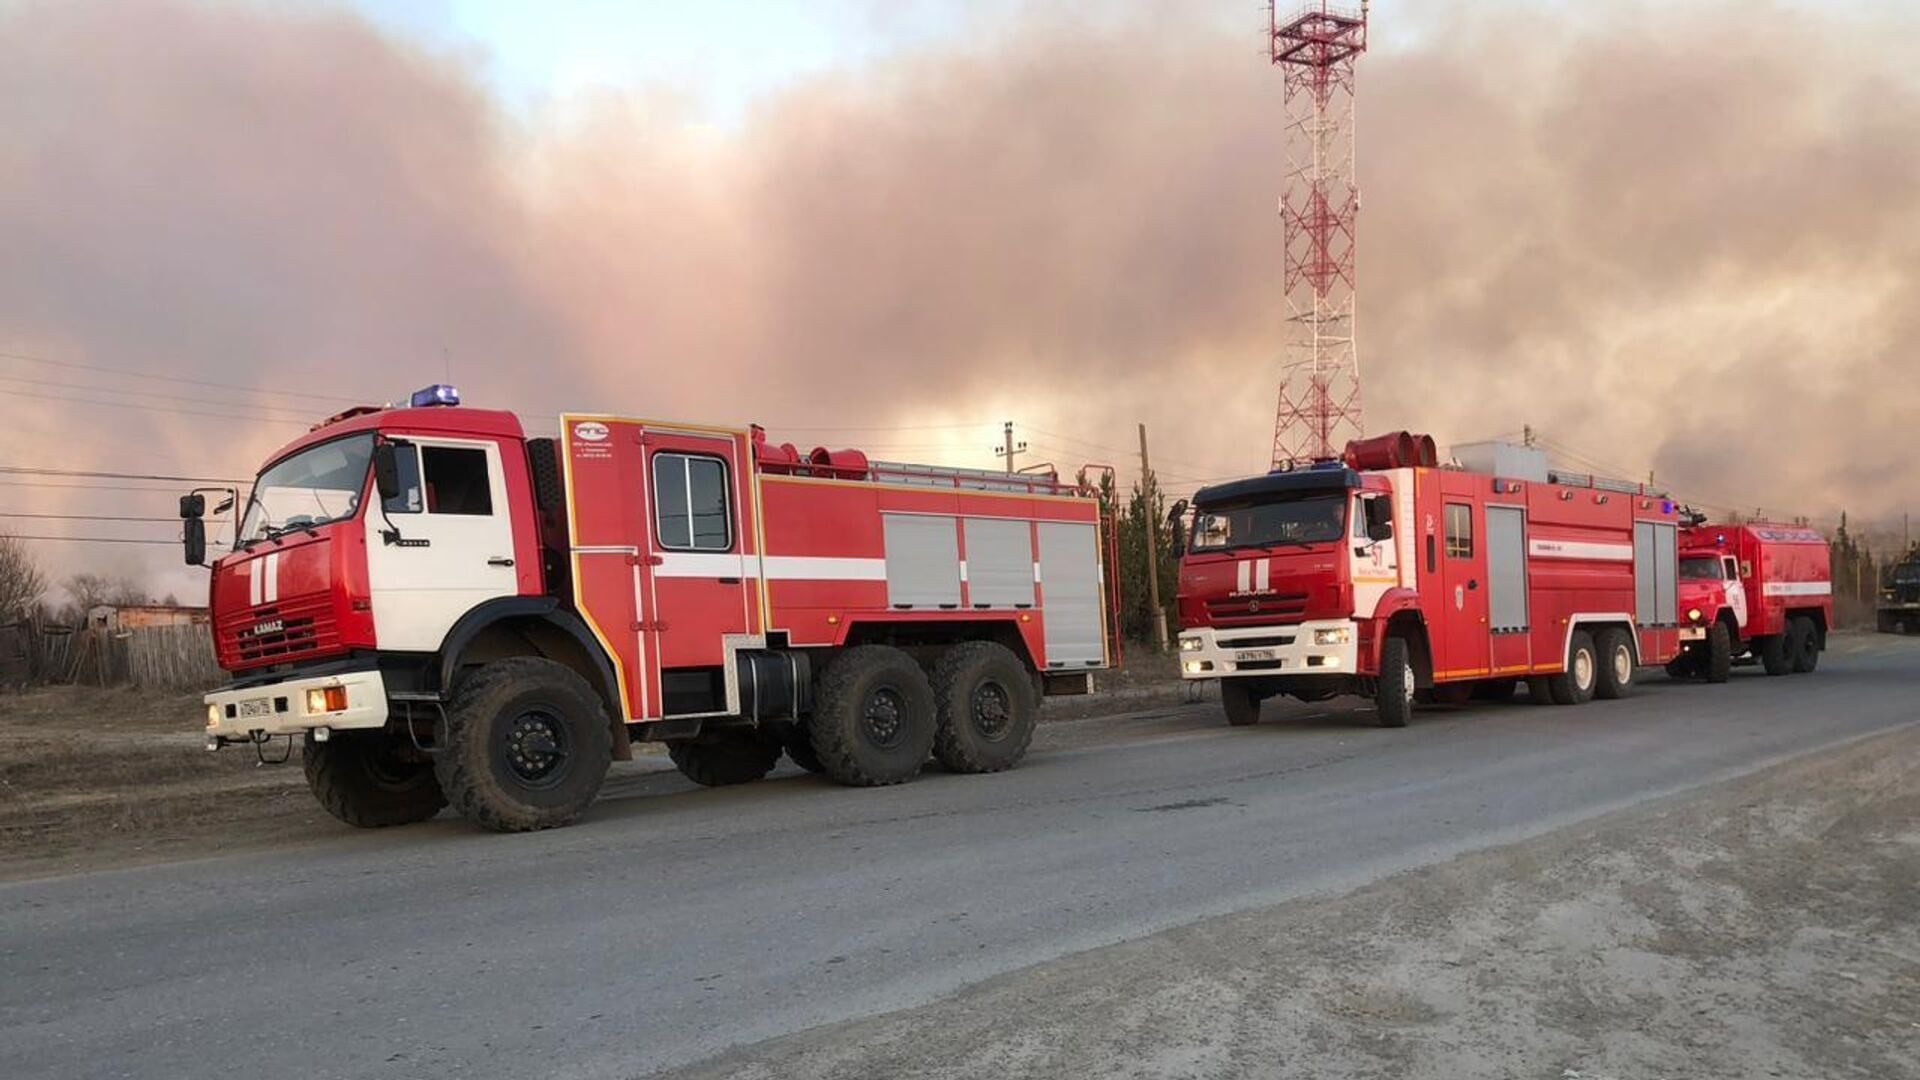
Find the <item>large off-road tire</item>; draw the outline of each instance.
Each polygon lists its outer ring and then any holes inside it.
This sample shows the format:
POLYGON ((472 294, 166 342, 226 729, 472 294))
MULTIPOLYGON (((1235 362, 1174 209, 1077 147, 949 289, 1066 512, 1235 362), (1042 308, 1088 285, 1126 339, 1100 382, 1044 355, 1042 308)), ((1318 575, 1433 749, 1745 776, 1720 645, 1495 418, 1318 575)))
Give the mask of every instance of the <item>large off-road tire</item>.
POLYGON ((1725 683, 1729 680, 1732 666, 1733 632, 1725 622, 1716 621, 1708 629, 1701 653, 1695 664, 1703 670, 1704 676, 1709 683, 1725 683))
POLYGON ((1548 689, 1554 703, 1558 705, 1578 705, 1588 703, 1594 695, 1597 682, 1599 658, 1592 636, 1583 630, 1575 630, 1571 637, 1565 671, 1548 677, 1548 689))
POLYGON ((720 728, 691 739, 673 742, 668 745, 669 757, 685 777, 702 786, 726 786, 760 780, 777 765, 783 751, 781 744, 758 731, 742 728, 720 728))
POLYGON ((809 736, 804 725, 797 725, 783 745, 788 758, 805 771, 817 774, 823 772, 823 766, 817 754, 814 750, 809 736))
POLYGON ((1222 679, 1220 685, 1220 697, 1229 726, 1252 726, 1259 720, 1263 696, 1256 692, 1246 679, 1222 679))
POLYGON ((1788 642, 1789 634, 1783 633, 1756 638, 1752 644, 1753 651, 1758 656, 1767 675, 1772 676, 1782 676, 1792 673, 1793 664, 1788 642))
POLYGON ((365 829, 414 823, 432 818, 448 803, 434 774, 433 763, 404 739, 385 731, 335 732, 326 742, 317 742, 310 731, 306 736, 303 751, 304 774, 315 797, 328 812, 344 823, 365 829))
POLYGON ((1403 636, 1390 636, 1382 643, 1380 665, 1375 696, 1377 722, 1380 727, 1400 728, 1409 725, 1413 714, 1416 681, 1409 642, 1403 636))
POLYGON ((611 759, 611 726, 601 699, 579 674, 553 661, 532 657, 516 657, 485 664, 457 681, 436 738, 435 772, 451 806, 477 825, 498 832, 528 831, 566 825, 577 819, 598 793, 611 759))
POLYGON ((1631 638, 1626 631, 1616 628, 1607 628, 1596 635, 1597 664, 1594 697, 1605 700, 1615 700, 1626 697, 1632 690, 1636 673, 1635 657, 1631 638))
POLYGON ((1811 617, 1802 615, 1792 617, 1789 621, 1789 651, 1794 673, 1812 673, 1817 669, 1820 656, 1820 643, 1817 625, 1811 617))
POLYGON ((1011 768, 1023 757, 1033 738, 1039 706, 1032 674, 1012 651, 994 642, 966 642, 949 647, 938 657, 929 676, 936 708, 935 758, 950 771, 961 773, 989 773, 1011 768))
POLYGON ((806 725, 814 750, 827 776, 839 783, 855 786, 875 786, 900 783, 914 778, 932 752, 936 726, 934 695, 925 671, 905 652, 888 646, 869 645, 847 648, 831 661, 816 687, 814 711, 806 725))

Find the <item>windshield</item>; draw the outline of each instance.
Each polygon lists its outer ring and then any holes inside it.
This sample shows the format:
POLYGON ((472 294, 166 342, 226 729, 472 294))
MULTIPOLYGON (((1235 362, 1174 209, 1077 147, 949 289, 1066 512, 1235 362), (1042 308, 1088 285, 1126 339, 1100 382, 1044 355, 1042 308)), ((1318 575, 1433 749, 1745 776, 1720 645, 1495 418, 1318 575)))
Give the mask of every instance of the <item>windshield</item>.
POLYGON ((1190 549, 1194 551, 1215 551, 1238 547, 1336 542, 1343 536, 1347 500, 1344 493, 1329 493, 1280 501, 1219 507, 1197 511, 1190 549))
POLYGON ((1903 564, 1895 567, 1891 577, 1895 584, 1920 584, 1920 564, 1903 564))
POLYGON ((289 529, 316 526, 352 516, 357 511, 365 485, 375 437, 369 432, 320 444, 283 459, 263 472, 256 480, 240 530, 240 543, 253 542, 289 529))
POLYGON ((1722 580, 1720 561, 1717 557, 1680 558, 1678 566, 1678 574, 1681 579, 1704 580, 1722 580))

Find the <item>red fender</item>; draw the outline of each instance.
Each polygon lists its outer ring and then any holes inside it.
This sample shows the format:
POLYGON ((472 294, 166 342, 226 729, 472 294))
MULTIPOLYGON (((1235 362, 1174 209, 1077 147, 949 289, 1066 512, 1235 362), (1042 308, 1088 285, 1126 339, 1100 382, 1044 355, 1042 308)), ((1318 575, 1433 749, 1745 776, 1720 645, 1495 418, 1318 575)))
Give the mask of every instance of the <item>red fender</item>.
POLYGON ((1400 587, 1389 590, 1383 594, 1371 617, 1360 622, 1358 648, 1360 674, 1375 675, 1379 670, 1380 652, 1389 620, 1395 615, 1407 611, 1415 612, 1424 627, 1424 616, 1421 612, 1418 592, 1409 588, 1400 587))

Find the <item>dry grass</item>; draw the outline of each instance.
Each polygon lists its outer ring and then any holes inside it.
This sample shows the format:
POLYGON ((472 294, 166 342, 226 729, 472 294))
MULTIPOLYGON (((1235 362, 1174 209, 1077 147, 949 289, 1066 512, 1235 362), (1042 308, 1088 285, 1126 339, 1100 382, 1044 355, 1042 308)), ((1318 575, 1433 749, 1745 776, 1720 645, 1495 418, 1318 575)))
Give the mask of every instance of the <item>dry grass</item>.
POLYGON ((328 820, 306 793, 297 752, 286 768, 259 768, 249 750, 234 747, 214 755, 204 751, 200 702, 196 695, 63 686, 0 695, 0 878, 52 873, 87 866, 221 852, 271 839, 319 832, 328 820))

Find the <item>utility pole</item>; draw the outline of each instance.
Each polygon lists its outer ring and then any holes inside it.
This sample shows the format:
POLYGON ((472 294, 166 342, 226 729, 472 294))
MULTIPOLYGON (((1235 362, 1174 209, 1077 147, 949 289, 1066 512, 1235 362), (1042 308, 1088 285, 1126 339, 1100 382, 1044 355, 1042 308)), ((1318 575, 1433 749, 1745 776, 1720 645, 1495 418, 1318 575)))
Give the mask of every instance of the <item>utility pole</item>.
POLYGON ((1149 463, 1146 428, 1143 422, 1138 425, 1141 463, 1143 514, 1146 537, 1148 591, 1156 644, 1163 653, 1169 646, 1167 627, 1160 597, 1155 494, 1157 486, 1149 463))
POLYGON ((1016 455, 1026 451, 1028 445, 1023 441, 1016 442, 1014 438, 1014 422, 1005 420, 1003 427, 1003 445, 995 450, 996 455, 1005 459, 1005 473, 1012 474, 1016 471, 1015 464, 1016 455))
POLYGON ((1525 424, 1523 427, 1523 445, 1528 448, 1533 448, 1536 444, 1536 436, 1534 431, 1530 424, 1525 424))

